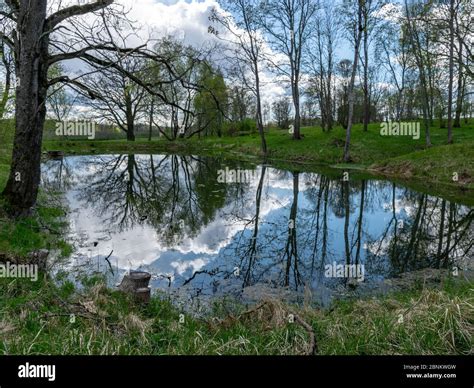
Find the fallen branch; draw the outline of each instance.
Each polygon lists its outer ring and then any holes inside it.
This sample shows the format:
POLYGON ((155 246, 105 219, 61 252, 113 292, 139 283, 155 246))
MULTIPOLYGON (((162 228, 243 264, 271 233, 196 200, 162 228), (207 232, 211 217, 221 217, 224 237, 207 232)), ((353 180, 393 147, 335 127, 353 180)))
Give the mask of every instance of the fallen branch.
MULTIPOLYGON (((288 316, 290 313, 294 318, 295 322, 297 323, 305 329, 309 337, 309 349, 306 354, 309 355, 314 355, 318 353, 318 347, 314 330, 310 324, 309 324, 297 314, 289 312, 282 308, 281 311, 285 311, 285 315, 288 316)), ((242 313, 236 317, 230 315, 224 320, 220 321, 220 325, 221 324, 229 325, 229 321, 232 322, 241 321, 245 317, 255 313, 262 309, 263 307, 268 306, 272 314, 272 319, 275 315, 275 303, 268 301, 264 301, 257 305, 242 313)))
POLYGON ((298 315, 297 314, 293 314, 294 317, 296 322, 300 324, 307 332, 310 338, 310 350, 307 355, 313 355, 317 354, 318 350, 318 348, 314 331, 311 325, 310 325, 305 321, 298 315))

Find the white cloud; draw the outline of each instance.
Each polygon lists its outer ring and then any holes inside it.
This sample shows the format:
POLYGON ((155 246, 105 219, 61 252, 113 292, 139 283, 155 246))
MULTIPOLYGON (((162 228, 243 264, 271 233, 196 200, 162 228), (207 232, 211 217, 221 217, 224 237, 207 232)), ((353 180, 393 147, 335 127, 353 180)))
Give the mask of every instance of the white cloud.
MULTIPOLYGON (((220 13, 227 13, 221 7, 216 0, 189 1, 179 0, 120 0, 120 3, 130 9, 130 18, 142 26, 142 32, 152 30, 156 37, 171 35, 183 40, 186 43, 198 48, 205 45, 210 42, 217 42, 218 38, 208 33, 208 28, 211 24, 209 17, 214 7, 220 13)), ((262 69, 261 77, 262 89, 262 97, 263 101, 271 103, 279 97, 288 93, 280 79, 266 69, 262 69)), ((272 51, 268 46, 266 51, 272 51)))
POLYGON ((159 36, 173 35, 179 38, 184 38, 185 43, 191 44, 195 46, 200 46, 205 42, 214 39, 208 32, 208 28, 210 24, 209 19, 211 11, 215 7, 220 9, 219 4, 214 0, 194 1, 188 2, 181 0, 177 1, 137 0, 121 0, 117 2, 124 5, 130 12, 129 17, 143 27, 143 31, 147 31, 149 26, 159 36))
MULTIPOLYGON (((134 34, 130 35, 125 44, 129 47, 139 46, 152 37, 151 45, 159 38, 166 36, 173 36, 187 44, 200 48, 212 42, 223 42, 207 31, 212 22, 208 19, 214 7, 219 13, 227 14, 215 0, 116 0, 113 7, 122 7, 128 11, 128 17, 137 29, 134 34)), ((262 63, 261 68, 261 79, 262 101, 270 104, 281 96, 288 95, 289 91, 288 84, 283 78, 278 76, 262 63)), ((76 76, 86 69, 82 61, 74 59, 64 62, 65 69, 76 76)), ((49 14, 72 4, 77 4, 78 0, 55 0, 49 2, 49 14)), ((89 14, 80 18, 87 20, 87 25, 94 25, 95 15, 89 14)), ((265 49, 267 54, 275 60, 282 57, 274 53, 268 45, 265 49)), ((72 18, 66 23, 75 23, 72 18)), ((65 37, 57 36, 59 41, 65 37)), ((76 42, 78 49, 80 42, 76 42)))

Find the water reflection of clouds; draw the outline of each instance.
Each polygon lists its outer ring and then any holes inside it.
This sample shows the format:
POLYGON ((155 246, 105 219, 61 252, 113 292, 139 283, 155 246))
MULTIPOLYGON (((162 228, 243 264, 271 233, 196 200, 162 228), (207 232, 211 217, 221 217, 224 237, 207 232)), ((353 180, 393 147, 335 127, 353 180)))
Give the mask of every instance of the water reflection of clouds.
MULTIPOLYGON (((114 265, 127 270, 143 266, 153 266, 155 270, 161 273, 171 274, 176 271, 179 275, 200 270, 228 246, 235 237, 246 228, 246 220, 251 219, 255 211, 255 192, 259 182, 252 179, 245 194, 244 207, 238 209, 239 218, 231 219, 235 207, 233 203, 229 203, 219 210, 215 218, 201 229, 197 235, 192 237, 186 237, 171 249, 159 241, 156 231, 150 226, 145 224, 122 231, 109 231, 110 240, 103 241, 104 230, 108 226, 103 224, 108 212, 100 216, 92 205, 80 199, 79 193, 80 189, 70 191, 66 194, 71 211, 70 216, 74 230, 70 231, 75 235, 86 234, 88 246, 77 248, 75 254, 78 258, 90 255, 90 243, 100 240, 98 247, 91 253, 106 256, 110 251, 114 251, 112 258, 114 265), (170 254, 174 259, 170 261, 170 254)), ((265 180, 265 197, 262 202, 260 212, 263 220, 270 212, 289 206, 292 194, 292 182, 290 176, 280 174, 271 169, 267 169, 269 178, 265 180)), ((93 157, 86 161, 81 157, 72 157, 70 163, 76 167, 73 181, 77 184, 89 185, 96 173, 102 171, 100 163, 114 161, 118 156, 93 157)), ((122 160, 118 166, 119 171, 125 168, 126 163, 122 160)), ((259 166, 258 175, 262 172, 259 166)))
MULTIPOLYGON (((399 214, 403 212, 407 213, 409 215, 413 214, 413 204, 409 202, 407 202, 407 200, 403 198, 396 198, 395 201, 395 214, 399 214)), ((392 202, 384 202, 382 206, 387 212, 393 212, 393 207, 394 207, 392 202)), ((396 194, 400 195, 400 191, 396 194)))
MULTIPOLYGON (((180 244, 175 249, 183 253, 198 252, 214 255, 218 254, 221 249, 225 248, 238 233, 245 229, 246 220, 252 218, 255 211, 255 203, 249 198, 244 208, 239 209, 239 218, 232 221, 230 219, 234 205, 228 205, 219 212, 219 214, 213 221, 203 228, 201 232, 194 238, 187 238, 180 244)), ((273 211, 287 206, 290 201, 289 197, 283 200, 270 192, 268 195, 268 199, 262 202, 260 211, 262 219, 273 211)), ((269 187, 269 192, 274 188, 269 187)), ((247 194, 253 194, 250 190, 247 194)))
MULTIPOLYGON (((76 262, 87 256, 96 256, 99 261, 113 250, 112 264, 126 270, 140 267, 156 274, 167 274, 178 285, 198 271, 230 270, 237 265, 246 265, 245 260, 251 247, 256 213, 256 200, 260 179, 255 179, 244 185, 219 185, 213 175, 214 169, 222 168, 222 161, 185 160, 175 156, 170 157, 139 155, 133 156, 118 156, 65 158, 70 170, 69 182, 73 182, 66 194, 71 210, 70 215, 73 236, 85 235, 84 241, 76 247, 76 262), (90 198, 80 193, 98 177, 112 174, 119 175, 129 168, 132 161, 140 176, 148 184, 153 175, 148 164, 150 160, 157 165, 164 161, 157 173, 160 185, 165 185, 164 193, 175 184, 186 190, 177 197, 191 195, 199 205, 189 209, 180 202, 181 218, 188 211, 195 211, 199 221, 192 231, 186 230, 174 243, 163 238, 163 232, 174 232, 165 228, 166 222, 159 218, 163 213, 156 212, 159 222, 146 221, 138 222, 140 213, 122 228, 115 226, 121 220, 111 219, 111 200, 124 199, 121 191, 102 201, 100 195, 90 198), (204 218, 200 218, 212 198, 217 198, 204 218), (199 171, 200 163, 206 166, 201 179, 199 171), (172 165, 177 166, 178 175, 173 176, 172 165), (91 247, 94 241, 99 241, 97 247, 91 247)), ((341 262, 357 260, 368 265, 367 280, 383 278, 399 271, 431 265, 443 210, 440 206, 442 201, 383 181, 352 181, 346 184, 314 173, 293 174, 268 167, 265 172, 259 211, 259 231, 256 249, 261 258, 252 262, 254 279, 269 279, 274 283, 285 272, 284 251, 289 241, 288 222, 293 206, 297 202, 296 214, 298 258, 289 260, 294 266, 296 261, 303 276, 314 276, 306 280, 316 289, 324 289, 335 281, 321 279, 324 262, 341 262), (421 209, 425 209, 427 221, 417 225, 413 222, 421 209), (395 240, 392 232, 396 223, 399 227, 395 240), (296 202, 294 197, 295 187, 298 193, 296 202), (363 212, 359 212, 361 203, 364 204, 363 212), (318 210, 318 195, 322 203, 318 210), (346 239, 350 250, 348 255, 346 239), (392 207, 395 202, 395 215, 392 207), (358 232, 359 221, 362 226, 358 232)), ((49 164, 43 171, 50 181, 58 176, 49 164)), ((455 211, 460 217, 466 215, 469 208, 456 205, 455 211)), ((450 256, 461 256, 466 250, 454 247, 450 256)), ((148 194, 139 200, 151 203, 148 194)), ((257 177, 261 176, 263 167, 257 167, 257 177)), ((205 278, 211 283, 212 277, 200 277, 201 285, 205 278)), ((156 201, 158 208, 162 198, 158 196, 156 201)), ((155 204, 145 210, 154 211, 155 204)), ((448 218, 445 214, 445 229, 448 218)), ((146 185, 139 190, 148 189, 146 185)))

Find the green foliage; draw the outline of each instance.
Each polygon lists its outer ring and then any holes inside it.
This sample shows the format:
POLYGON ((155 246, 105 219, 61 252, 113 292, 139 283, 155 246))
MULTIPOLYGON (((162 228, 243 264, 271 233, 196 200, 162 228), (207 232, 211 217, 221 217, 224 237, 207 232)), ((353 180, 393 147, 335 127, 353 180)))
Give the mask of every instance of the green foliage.
POLYGON ((224 135, 229 136, 239 136, 253 134, 257 134, 257 125, 256 120, 248 118, 244 120, 236 122, 226 122, 224 125, 224 135))
POLYGON ((205 128, 205 135, 216 135, 220 137, 222 134, 228 98, 227 89, 223 76, 220 72, 213 71, 207 64, 204 64, 201 70, 199 83, 202 88, 195 98, 194 105, 198 115, 198 128, 205 128))

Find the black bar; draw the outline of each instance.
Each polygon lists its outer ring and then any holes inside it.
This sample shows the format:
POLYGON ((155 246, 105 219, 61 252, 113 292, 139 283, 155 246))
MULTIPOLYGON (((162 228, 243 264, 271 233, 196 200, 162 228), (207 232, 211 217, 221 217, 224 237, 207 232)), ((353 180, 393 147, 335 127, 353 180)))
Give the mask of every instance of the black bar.
MULTIPOLYGON (((184 384, 203 385, 218 385, 224 387, 231 385, 247 386, 249 382, 260 383, 265 387, 273 381, 280 386, 286 381, 293 386, 307 381, 311 386, 322 387, 342 386, 366 386, 382 387, 386 386, 463 387, 473 388, 474 384, 474 365, 472 356, 325 356, 305 357, 256 357, 154 356, 149 357, 117 356, 30 356, 0 356, 0 388, 7 388, 27 386, 49 386, 62 387, 77 386, 92 387, 101 384, 105 387, 121 386, 126 382, 132 382, 136 386, 147 383, 160 387, 170 384, 180 386, 184 384), (24 374, 26 363, 30 366, 54 365, 54 381, 48 381, 48 377, 19 377, 20 365, 24 374)), ((53 376, 46 373, 46 369, 42 368, 44 375, 53 376)))

